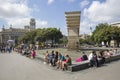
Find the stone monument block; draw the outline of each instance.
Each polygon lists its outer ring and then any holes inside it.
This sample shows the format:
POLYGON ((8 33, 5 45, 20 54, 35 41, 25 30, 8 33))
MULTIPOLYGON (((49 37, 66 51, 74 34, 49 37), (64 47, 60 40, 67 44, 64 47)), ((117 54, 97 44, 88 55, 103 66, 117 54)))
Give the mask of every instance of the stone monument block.
POLYGON ((75 49, 79 48, 79 34, 80 20, 80 13, 82 12, 78 11, 73 11, 75 12, 65 12, 66 22, 68 33, 68 44, 67 45, 68 49, 75 49))

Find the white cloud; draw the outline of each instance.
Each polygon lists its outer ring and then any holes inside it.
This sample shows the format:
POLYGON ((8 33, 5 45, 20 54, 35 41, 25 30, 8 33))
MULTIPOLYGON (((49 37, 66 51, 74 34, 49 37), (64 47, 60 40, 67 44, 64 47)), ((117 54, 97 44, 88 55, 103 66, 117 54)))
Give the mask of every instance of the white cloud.
MULTIPOLYGON (((29 25, 30 18, 32 17, 30 14, 35 11, 36 12, 38 12, 39 11, 37 6, 35 5, 34 4, 33 8, 29 8, 28 4, 27 6, 27 1, 29 0, 0 0, 0 15, 1 21, 2 19, 6 21, 8 23, 5 25, 8 25, 8 27, 4 26, 6 27, 4 28, 9 28, 10 24, 11 26, 11 23, 14 28, 24 28, 25 25, 29 25)), ((36 19, 36 28, 46 27, 48 24, 48 22, 47 21, 43 21, 39 19, 36 19)))
POLYGON ((16 0, 10 1, 12 0, 0 0, 0 18, 7 18, 18 17, 29 16, 30 14, 31 9, 22 1, 19 3, 20 2, 16 2, 16 0))
POLYGON ((55 0, 48 0, 48 4, 52 4, 54 1, 55 0))
MULTIPOLYGON (((11 18, 7 19, 8 25, 11 25, 11 23, 13 27, 16 28, 24 28, 25 25, 29 25, 30 19, 30 17, 26 18, 11 18)), ((36 28, 42 28, 47 26, 48 24, 48 22, 47 21, 43 21, 39 19, 36 19, 36 28)))
POLYGON ((45 28, 46 27, 47 29, 48 25, 48 22, 47 21, 43 21, 39 19, 37 19, 36 22, 36 28, 45 28))
POLYGON ((93 1, 92 4, 88 7, 90 8, 86 8, 83 10, 83 14, 82 17, 84 17, 81 22, 80 27, 80 33, 85 33, 83 32, 88 33, 90 33, 90 27, 92 27, 92 31, 96 28, 94 27, 100 23, 104 23, 108 22, 106 23, 111 23, 120 21, 120 7, 119 9, 120 5, 119 6, 120 2, 120 1, 116 0, 106 0, 106 1, 101 3, 101 2, 97 0, 98 1, 93 1))
POLYGON ((25 25, 29 25, 30 18, 9 18, 8 20, 7 18, 8 25, 11 25, 15 28, 24 28, 25 25))
POLYGON ((85 19, 82 21, 81 20, 80 27, 80 34, 86 33, 90 33, 91 32, 90 27, 92 28, 92 32, 95 27, 96 23, 91 23, 89 20, 85 19))
POLYGON ((80 2, 80 7, 83 8, 89 4, 90 3, 89 0, 82 0, 84 1, 80 2))
POLYGON ((64 35, 68 36, 67 27, 66 26, 62 26, 62 28, 59 28, 63 35, 64 35))
POLYGON ((105 2, 101 3, 98 1, 93 1, 93 2, 88 9, 84 9, 84 16, 85 16, 92 21, 95 22, 101 23, 102 22, 113 22, 119 20, 120 20, 119 16, 120 18, 120 7, 119 9, 120 5, 120 1, 119 0, 115 1, 117 0, 106 0, 105 2))

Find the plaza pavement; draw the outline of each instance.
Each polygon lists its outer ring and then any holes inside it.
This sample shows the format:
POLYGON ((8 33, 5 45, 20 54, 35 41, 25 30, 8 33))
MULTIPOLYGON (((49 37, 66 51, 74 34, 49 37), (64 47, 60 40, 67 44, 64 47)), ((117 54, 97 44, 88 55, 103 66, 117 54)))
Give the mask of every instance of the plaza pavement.
POLYGON ((1 54, 0 52, 0 80, 120 80, 120 60, 118 61, 112 62, 104 65, 104 66, 97 68, 92 68, 76 72, 72 72, 66 71, 58 70, 54 67, 52 67, 49 65, 47 65, 43 64, 43 62, 39 60, 34 60, 21 55, 14 52, 10 54, 8 53, 3 53, 1 54))

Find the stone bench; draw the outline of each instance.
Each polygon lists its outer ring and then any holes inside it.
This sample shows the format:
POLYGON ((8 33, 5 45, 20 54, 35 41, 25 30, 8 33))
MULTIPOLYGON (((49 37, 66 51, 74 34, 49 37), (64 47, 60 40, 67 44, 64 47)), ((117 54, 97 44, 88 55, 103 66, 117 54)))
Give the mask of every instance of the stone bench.
POLYGON ((112 62, 110 61, 115 61, 120 59, 120 54, 117 54, 110 57, 111 58, 106 58, 105 63, 112 62))
MULTIPOLYGON (((89 60, 85 61, 79 62, 72 62, 74 63, 70 66, 68 66, 68 70, 72 72, 77 71, 78 71, 89 68, 90 67, 89 64, 89 60)), ((111 58, 106 58, 105 61, 105 63, 112 62, 110 61, 115 61, 120 59, 120 54, 117 54, 110 57, 111 58)))
POLYGON ((72 65, 68 66, 68 70, 72 72, 82 70, 90 67, 88 66, 89 64, 89 60, 85 60, 87 61, 77 62, 72 62, 72 65))

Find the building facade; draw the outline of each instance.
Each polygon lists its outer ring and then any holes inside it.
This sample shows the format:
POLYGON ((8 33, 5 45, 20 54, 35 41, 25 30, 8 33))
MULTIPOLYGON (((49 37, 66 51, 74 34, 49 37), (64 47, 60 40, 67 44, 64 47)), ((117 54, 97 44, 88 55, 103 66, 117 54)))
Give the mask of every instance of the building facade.
POLYGON ((0 33, 0 44, 6 44, 8 40, 12 40, 16 41, 17 38, 21 36, 27 32, 34 30, 35 30, 36 25, 35 27, 36 22, 35 24, 35 19, 31 18, 33 19, 30 19, 30 26, 24 26, 24 29, 16 28, 12 28, 12 27, 11 25, 9 29, 5 29, 3 25, 3 27, 1 32, 0 33))
POLYGON ((2 43, 6 44, 8 40, 14 40, 15 42, 15 40, 26 32, 28 32, 28 30, 24 29, 12 28, 11 26, 9 29, 5 29, 3 26, 1 33, 0 31, 0 43, 2 43))
POLYGON ((116 22, 118 23, 113 23, 110 25, 120 27, 120 22, 116 22))
POLYGON ((92 35, 88 34, 81 34, 79 37, 79 38, 86 39, 90 37, 92 35))
POLYGON ((31 18, 30 20, 30 24, 29 29, 31 30, 35 30, 36 28, 36 23, 34 18, 31 18))

